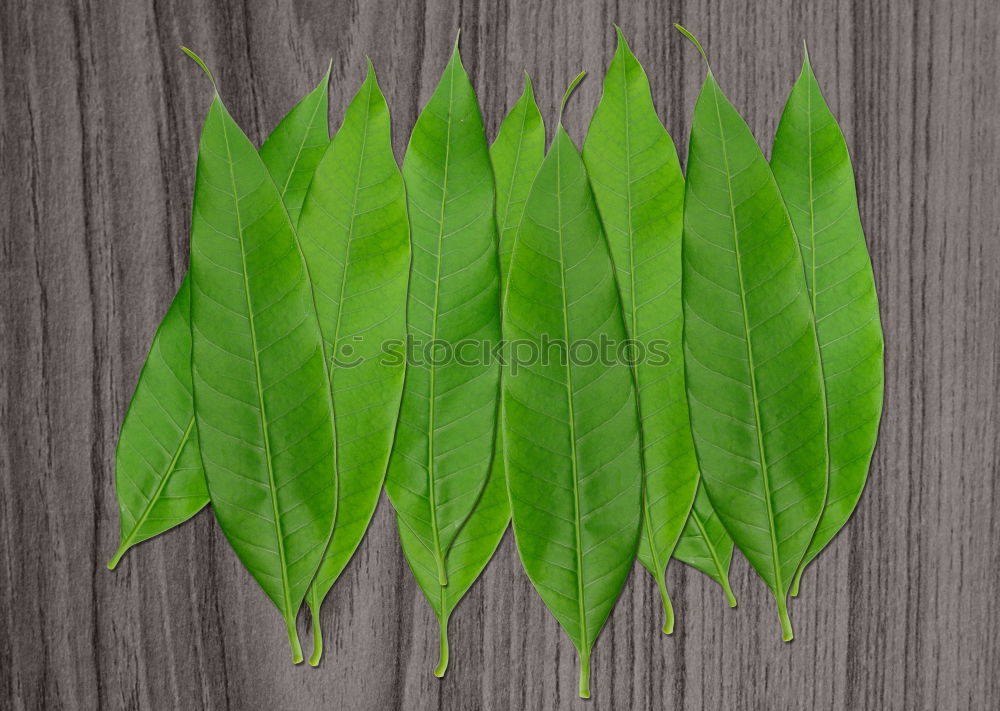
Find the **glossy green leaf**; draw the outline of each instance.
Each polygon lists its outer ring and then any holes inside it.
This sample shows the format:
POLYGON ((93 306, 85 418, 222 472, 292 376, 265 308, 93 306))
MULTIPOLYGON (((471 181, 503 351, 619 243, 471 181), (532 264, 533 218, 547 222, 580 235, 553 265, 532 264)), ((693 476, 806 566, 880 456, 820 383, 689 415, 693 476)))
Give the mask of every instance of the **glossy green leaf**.
POLYGON ((777 132, 770 164, 789 211, 799 242, 814 312, 823 368, 828 422, 829 487, 822 517, 792 585, 792 595, 796 595, 803 568, 828 544, 853 513, 865 484, 876 440, 883 401, 883 338, 872 268, 859 215, 853 171, 844 137, 822 94, 806 56, 800 76, 788 98, 777 132))
POLYGON ((185 279, 155 335, 122 426, 116 451, 116 486, 120 511, 121 543, 107 567, 114 569, 126 551, 132 546, 159 534, 189 519, 209 502, 195 429, 190 364, 191 350, 189 282, 185 279))
POLYGON ((332 397, 324 360, 323 343, 305 262, 279 190, 261 159, 216 95, 204 124, 199 153, 191 235, 192 367, 199 443, 214 512, 233 549, 284 617, 295 663, 302 660, 295 624, 296 614, 321 561, 333 526, 336 502, 332 397))
POLYGON ((387 492, 400 520, 434 556, 441 585, 447 585, 445 559, 464 521, 469 517, 489 477, 499 388, 499 365, 479 355, 499 341, 499 274, 492 170, 481 116, 474 91, 460 59, 457 45, 439 84, 413 128, 403 167, 413 250, 407 310, 407 331, 413 342, 386 485, 387 492))
POLYGON ((589 356, 602 342, 618 344, 627 338, 611 259, 582 158, 561 124, 530 191, 511 261, 504 324, 505 338, 518 341, 517 352, 548 353, 548 358, 522 356, 505 371, 503 394, 504 436, 513 526, 521 561, 536 590, 578 650, 580 661, 580 696, 589 697, 590 651, 611 611, 634 561, 641 519, 642 483, 638 416, 631 370, 625 363, 589 356))
POLYGON ((366 79, 345 112, 343 123, 318 165, 299 221, 299 237, 312 280, 333 391, 336 432, 336 464, 338 476, 338 510, 332 539, 306 599, 313 616, 314 645, 310 663, 316 665, 322 655, 322 635, 319 626, 321 604, 360 543, 374 512, 385 476, 402 389, 405 363, 383 358, 382 344, 405 339, 406 290, 409 262, 409 231, 404 184, 392 151, 389 111, 370 62, 366 79))
POLYGON ((692 426, 704 486, 730 536, 775 595, 784 639, 793 637, 786 606, 789 586, 812 538, 825 498, 827 476, 826 423, 819 353, 811 309, 797 241, 774 177, 750 130, 721 91, 710 69, 695 107, 690 140, 684 214, 683 279, 685 365, 692 426))
MULTIPOLYGON (((190 280, 187 273, 177 294, 155 335, 120 433, 116 455, 116 477, 121 519, 121 544, 108 566, 112 570, 130 547, 180 524, 191 517, 209 502, 197 439, 191 381, 190 280)), ((298 214, 308 184, 327 143, 328 73, 317 87, 299 102, 283 119, 266 140, 259 153, 276 183, 282 187, 282 197, 291 216, 298 214)))
POLYGON ((681 536, 673 553, 674 558, 700 571, 720 584, 730 607, 736 607, 737 602, 731 588, 729 574, 734 545, 713 507, 705 491, 704 485, 700 485, 691 511, 681 536))
POLYGON ((605 76, 602 97, 592 119, 582 153, 585 161, 614 262, 628 336, 633 341, 636 360, 632 368, 640 414, 644 478, 642 534, 637 557, 658 583, 665 616, 663 633, 671 634, 675 618, 665 583, 665 569, 685 525, 698 486, 699 474, 691 433, 685 391, 681 339, 683 327, 681 300, 681 239, 683 227, 684 180, 673 142, 656 114, 646 74, 618 28, 618 47, 605 76))

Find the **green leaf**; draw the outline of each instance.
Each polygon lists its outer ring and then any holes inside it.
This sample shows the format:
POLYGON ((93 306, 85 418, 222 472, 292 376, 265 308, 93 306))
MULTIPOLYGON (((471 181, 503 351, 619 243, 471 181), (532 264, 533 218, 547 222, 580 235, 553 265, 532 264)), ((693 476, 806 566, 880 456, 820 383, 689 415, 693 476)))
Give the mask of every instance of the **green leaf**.
POLYGON ((489 477, 499 388, 499 366, 480 356, 499 340, 498 268, 492 170, 482 120, 474 91, 462 64, 456 47, 439 84, 414 126, 403 165, 413 249, 407 312, 408 337, 413 338, 399 418, 385 488, 401 522, 434 554, 440 584, 447 585, 445 558, 464 521, 469 517, 489 477))
POLYGON ((392 151, 389 111, 370 63, 365 81, 345 112, 343 123, 318 165, 300 217, 299 236, 311 277, 331 376, 337 437, 338 513, 329 546, 306 600, 312 613, 314 644, 310 664, 317 665, 322 653, 322 635, 319 625, 321 603, 347 564, 366 531, 378 501, 389 457, 403 383, 404 365, 382 357, 382 344, 405 339, 406 290, 409 262, 409 238, 404 185, 392 151))
MULTIPOLYGON (((121 519, 121 544, 108 566, 112 570, 130 547, 180 524, 195 514, 209 502, 197 439, 191 381, 190 278, 186 275, 154 338, 120 433, 116 455, 116 477, 121 519)), ((284 188, 282 195, 290 214, 297 214, 305 192, 299 188, 308 184, 318 162, 327 143, 328 72, 320 84, 293 108, 272 132, 261 149, 261 156, 276 182, 284 188)))
POLYGON ((292 224, 298 225, 301 209, 314 174, 330 143, 328 124, 328 89, 330 74, 329 68, 319 85, 302 99, 282 120, 265 141, 260 150, 260 156, 279 190, 292 224))
POLYGON ((803 568, 828 544, 853 513, 865 484, 876 440, 883 399, 883 340, 872 268, 859 215, 852 167, 844 136, 826 103, 806 56, 800 76, 787 101, 775 139, 771 165, 799 240, 815 317, 823 368, 828 422, 829 487, 822 517, 793 582, 792 595, 796 595, 803 568))
POLYGON ((490 149, 496 187, 496 216, 498 229, 501 272, 501 283, 505 284, 516 232, 520 224, 527 196, 545 154, 545 130, 543 120, 535 101, 530 77, 525 75, 524 91, 519 99, 502 122, 497 136, 490 149))
POLYGON ((737 603, 729 582, 729 573, 734 544, 714 509, 702 483, 698 489, 692 509, 684 529, 673 554, 674 558, 700 571, 720 584, 730 607, 736 607, 737 603))
POLYGON ((120 509, 121 543, 107 567, 114 569, 126 551, 132 546, 168 530, 192 517, 209 502, 195 429, 190 364, 191 343, 189 282, 185 279, 154 337, 121 429, 116 452, 116 487, 120 509))
POLYGON ((279 191, 261 159, 216 95, 205 123, 200 144, 191 236, 192 367, 199 441, 214 512, 234 551, 283 615, 296 663, 302 659, 294 620, 322 558, 334 522, 336 500, 332 399, 318 320, 304 259, 279 191))
POLYGON ((683 227, 684 180, 673 142, 657 116, 645 71, 630 50, 620 29, 616 27, 619 45, 605 76, 602 98, 593 116, 583 150, 583 154, 615 266, 628 337, 635 342, 633 355, 640 356, 632 367, 640 412, 644 478, 642 534, 637 557, 658 583, 665 615, 664 634, 671 634, 675 619, 665 583, 665 570, 691 509, 699 479, 685 393, 681 340, 683 328, 681 297, 681 239, 683 227))
POLYGON ((774 177, 747 125, 726 98, 709 70, 693 114, 685 199, 683 278, 685 364, 692 426, 703 481, 712 503, 732 539, 775 595, 785 641, 793 638, 786 599, 792 578, 805 553, 822 509, 827 481, 826 422, 818 345, 797 241, 774 177))
POLYGON ((631 369, 621 362, 588 356, 603 343, 620 344, 626 333, 611 260, 582 158, 561 125, 530 191, 511 261, 504 324, 505 338, 519 342, 514 354, 533 350, 536 356, 511 361, 503 380, 504 435, 513 526, 522 563, 538 593, 575 645, 580 657, 580 696, 589 697, 590 651, 619 595, 634 560, 640 529, 642 488, 638 417, 631 369))
MULTIPOLYGON (((397 520, 403 551, 419 585, 439 620, 440 659, 434 675, 442 678, 448 666, 448 625, 451 614, 460 600, 483 571, 495 552, 509 523, 510 515, 502 453, 502 438, 497 431, 493 458, 487 484, 473 511, 461 528, 445 560, 447 587, 440 584, 433 551, 421 542, 400 516, 397 520)), ((525 91, 501 125, 500 131, 490 150, 497 192, 496 215, 502 255, 505 239, 508 244, 506 263, 501 262, 501 284, 509 262, 510 244, 513 240, 530 184, 544 156, 544 127, 533 96, 530 80, 525 76, 525 91)))
MULTIPOLYGON (((462 526, 445 560, 447 587, 440 584, 434 554, 398 515, 397 520, 403 551, 419 585, 439 620, 440 659, 434 675, 443 677, 449 662, 448 627, 450 616, 458 603, 482 572, 496 551, 510 520, 501 437, 498 430, 489 476, 484 490, 471 514, 462 526)), ((505 239, 508 244, 506 262, 501 262, 501 284, 509 264, 510 244, 513 240, 530 184, 544 156, 544 127, 533 96, 530 80, 525 76, 525 91, 501 125, 500 131, 490 150, 497 192, 496 215, 502 255, 505 239)))
POLYGON ((498 547, 510 520, 510 513, 505 479, 502 470, 492 473, 472 513, 461 528, 448 553, 446 564, 448 585, 440 586, 436 561, 433 551, 425 545, 400 516, 396 518, 403 551, 416 580, 439 620, 440 660, 434 676, 443 677, 448 664, 448 625, 450 617, 456 606, 483 571, 498 547))

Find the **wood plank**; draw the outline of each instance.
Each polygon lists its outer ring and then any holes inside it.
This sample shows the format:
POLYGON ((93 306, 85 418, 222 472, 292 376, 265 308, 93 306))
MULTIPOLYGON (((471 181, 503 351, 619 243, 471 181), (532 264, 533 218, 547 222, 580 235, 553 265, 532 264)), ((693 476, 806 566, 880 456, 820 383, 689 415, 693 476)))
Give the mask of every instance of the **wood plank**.
POLYGON ((510 539, 452 619, 452 663, 444 681, 433 678, 437 627, 401 556, 388 503, 383 501, 367 539, 323 609, 328 648, 321 670, 291 666, 279 617, 239 564, 207 511, 175 532, 133 550, 114 574, 103 569, 118 537, 112 466, 116 434, 152 334, 184 272, 198 132, 211 95, 206 80, 178 49, 188 44, 212 65, 232 114, 258 142, 333 59, 332 126, 363 76, 365 54, 371 54, 392 110, 397 155, 442 69, 458 28, 491 135, 520 91, 522 69, 531 72, 550 131, 565 84, 582 68, 592 73, 570 104, 565 123, 580 142, 615 44, 611 23, 620 23, 649 73, 658 107, 684 158, 692 105, 704 73, 699 56, 670 26, 678 20, 701 36, 722 85, 768 151, 778 115, 799 67, 803 38, 852 150, 886 331, 886 410, 871 479, 854 520, 808 572, 792 609, 797 640, 782 645, 768 592, 739 558, 732 574, 739 607, 730 611, 715 584, 677 564, 668 573, 679 621, 672 639, 659 634, 660 612, 652 580, 637 570, 595 650, 591 708, 792 708, 925 709, 988 708, 999 698, 1000 518, 998 512, 1000 393, 1000 104, 994 71, 1000 60, 1000 6, 993 0, 750 1, 703 0, 498 3, 476 0, 201 3, 6 0, 0 7, 0 651, 0 706, 7 708, 408 708, 577 708, 575 653, 522 574, 510 539))

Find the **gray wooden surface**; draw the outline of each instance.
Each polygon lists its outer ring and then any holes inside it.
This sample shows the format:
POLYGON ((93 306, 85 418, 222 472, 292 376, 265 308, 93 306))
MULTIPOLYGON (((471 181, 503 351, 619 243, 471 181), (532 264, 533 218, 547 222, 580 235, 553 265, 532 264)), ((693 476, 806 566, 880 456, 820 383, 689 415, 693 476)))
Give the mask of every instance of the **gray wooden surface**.
POLYGON ((1000 5, 994 0, 840 0, 656 0, 552 2, 354 0, 240 3, 151 0, 3 0, 0 11, 0 708, 463 709, 969 709, 996 708, 1000 697, 1000 485, 1000 334, 1000 95, 1000 5), (596 101, 619 23, 647 68, 661 115, 684 156, 691 110, 704 70, 694 49, 670 25, 678 20, 704 40, 721 83, 768 151, 777 117, 800 65, 802 39, 851 145, 886 330, 886 412, 869 485, 851 524, 808 572, 792 609, 797 639, 782 645, 770 595, 739 558, 731 576, 740 607, 728 610, 717 586, 676 564, 668 575, 678 614, 677 632, 664 638, 652 579, 636 571, 595 649, 592 702, 576 700, 576 654, 520 571, 510 537, 452 621, 452 664, 444 681, 433 678, 437 628, 402 559, 387 501, 383 501, 363 546, 323 608, 328 648, 322 668, 292 667, 280 618, 240 565, 207 511, 180 529, 131 551, 115 574, 103 569, 118 538, 112 467, 115 438, 151 336, 184 272, 197 136, 211 96, 208 82, 178 48, 188 44, 210 62, 233 115, 256 141, 318 80, 332 55, 331 117, 335 126, 371 55, 393 112, 397 153, 438 78, 457 30, 492 134, 520 90, 522 68, 530 72, 550 127, 563 89, 581 67, 593 73, 571 102, 566 123, 578 141, 596 101))

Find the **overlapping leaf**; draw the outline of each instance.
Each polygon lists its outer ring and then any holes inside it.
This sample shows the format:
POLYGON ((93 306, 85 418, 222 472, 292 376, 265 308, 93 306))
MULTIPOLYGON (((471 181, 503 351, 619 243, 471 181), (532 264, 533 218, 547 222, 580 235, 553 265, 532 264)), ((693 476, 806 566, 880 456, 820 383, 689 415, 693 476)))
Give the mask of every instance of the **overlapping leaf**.
POLYGON ((199 443, 215 515, 235 552, 283 615, 296 663, 302 659, 294 619, 321 560, 332 529, 336 504, 332 399, 318 319, 304 259, 280 193, 258 154, 215 95, 203 128, 194 200, 191 245, 192 369, 199 443))
MULTIPOLYGON (((545 154, 545 130, 543 121, 535 100, 530 76, 525 75, 525 85, 521 97, 501 124, 499 132, 490 150, 496 186, 496 212, 499 240, 501 297, 501 306, 506 299, 510 261, 528 194, 545 154)), ((501 414, 497 419, 497 426, 492 476, 506 477, 501 414)))
POLYGON ((446 561, 448 585, 440 585, 436 561, 432 551, 412 531, 401 517, 396 517, 403 552, 418 584, 439 620, 440 658, 434 673, 440 678, 445 674, 449 660, 448 627, 450 616, 459 602, 478 578, 497 549, 510 520, 510 510, 503 471, 493 471, 472 513, 461 528, 448 553, 446 561))
MULTIPOLYGON (((186 274, 179 291, 156 333, 123 424, 116 453, 116 476, 121 518, 121 544, 108 566, 113 569, 130 547, 180 524, 198 512, 209 501, 198 447, 191 382, 190 281, 186 274)), ((319 85, 295 106, 268 137, 261 149, 261 157, 280 189, 289 215, 297 215, 309 181, 328 141, 327 118, 329 74, 319 85)))
POLYGON ((689 153, 684 216, 683 278, 685 364, 693 432, 704 485, 713 505, 731 537, 775 595, 785 640, 792 638, 786 598, 792 578, 804 556, 823 507, 827 478, 826 421, 818 346, 798 245, 774 177, 748 127, 723 94, 710 69, 694 110, 689 153))
POLYGON ((496 213, 501 271, 501 284, 505 284, 517 231, 520 224, 528 194, 545 154, 545 127, 534 97, 533 84, 526 74, 522 95, 502 122, 497 136, 489 151, 494 172, 496 188, 496 213))
POLYGON ((730 607, 735 607, 737 603, 729 582, 729 573, 734 544, 714 509, 703 485, 699 485, 695 500, 684 529, 673 554, 674 558, 700 571, 720 584, 730 607))
POLYGON ((656 114, 646 74, 618 28, 618 48, 604 78, 603 95, 590 124, 583 154, 612 254, 628 335, 634 343, 631 351, 640 415, 644 478, 642 535, 637 559, 653 575, 660 591, 665 617, 663 632, 671 634, 675 618, 665 583, 665 569, 685 525, 697 489, 699 477, 686 402, 681 338, 683 327, 681 300, 681 238, 683 226, 684 181, 674 145, 656 114))
MULTIPOLYGON (((496 186, 496 217, 499 237, 501 306, 506 299, 509 267, 517 232, 520 225, 526 200, 532 184, 545 155, 545 130, 543 121, 535 100, 530 76, 525 75, 525 85, 521 97, 501 124, 499 132, 490 150, 496 186)), ((505 477, 502 424, 502 415, 498 417, 492 476, 505 477)))
MULTIPOLYGON (((496 443, 488 481, 470 516, 462 526, 445 560, 447 586, 441 586, 432 550, 420 542, 400 516, 397 520, 403 551, 419 585, 439 620, 440 658, 434 675, 441 677, 446 671, 449 659, 448 628, 450 616, 458 603, 482 572, 495 552, 509 523, 510 515, 506 485, 501 433, 497 432, 496 443)), ((544 127, 532 94, 530 80, 526 79, 524 93, 503 122, 499 134, 490 151, 497 190, 496 215, 502 254, 504 241, 512 242, 528 190, 544 154, 544 127)), ((502 264, 501 283, 507 267, 502 264)))
POLYGON ((319 624, 321 603, 357 548, 375 510, 387 466, 403 383, 404 363, 383 356, 383 344, 405 339, 406 286, 409 261, 409 230, 403 181, 392 151, 389 112, 370 63, 366 79, 346 111, 342 125, 318 165, 302 211, 298 232, 312 281, 332 386, 336 431, 336 463, 338 479, 338 511, 331 541, 306 599, 313 617, 314 645, 310 663, 317 664, 322 653, 322 636, 319 624))
POLYGON ((121 543, 107 567, 114 569, 126 551, 135 544, 166 531, 192 517, 209 502, 195 429, 190 366, 191 350, 189 283, 186 277, 155 335, 122 426, 116 451, 116 486, 120 513, 121 543))
POLYGON ((489 477, 499 388, 499 365, 482 356, 499 340, 499 278, 492 170, 483 125, 475 93, 459 57, 457 44, 438 86, 414 126, 403 167, 411 229, 413 256, 407 307, 407 331, 413 339, 397 429, 385 487, 401 522, 434 555, 440 584, 447 585, 445 559, 465 520, 469 517, 489 477))
POLYGON ((584 356, 581 351, 603 342, 620 343, 627 337, 610 256, 582 158, 561 125, 530 191, 511 263, 504 324, 505 337, 529 344, 549 357, 526 358, 520 367, 505 372, 503 401, 505 446, 513 525, 521 561, 538 593, 575 645, 580 657, 580 695, 588 698, 591 649, 619 595, 634 560, 641 516, 642 483, 638 417, 630 368, 622 363, 584 356))
POLYGON ((777 132, 770 164, 786 204, 799 241, 816 322, 826 394, 829 458, 829 488, 821 519, 793 582, 792 595, 796 595, 803 568, 828 544, 853 513, 865 484, 877 434, 882 405, 883 383, 883 340, 872 268, 859 215, 852 166, 844 137, 824 98, 806 56, 800 76, 788 98, 777 132))

